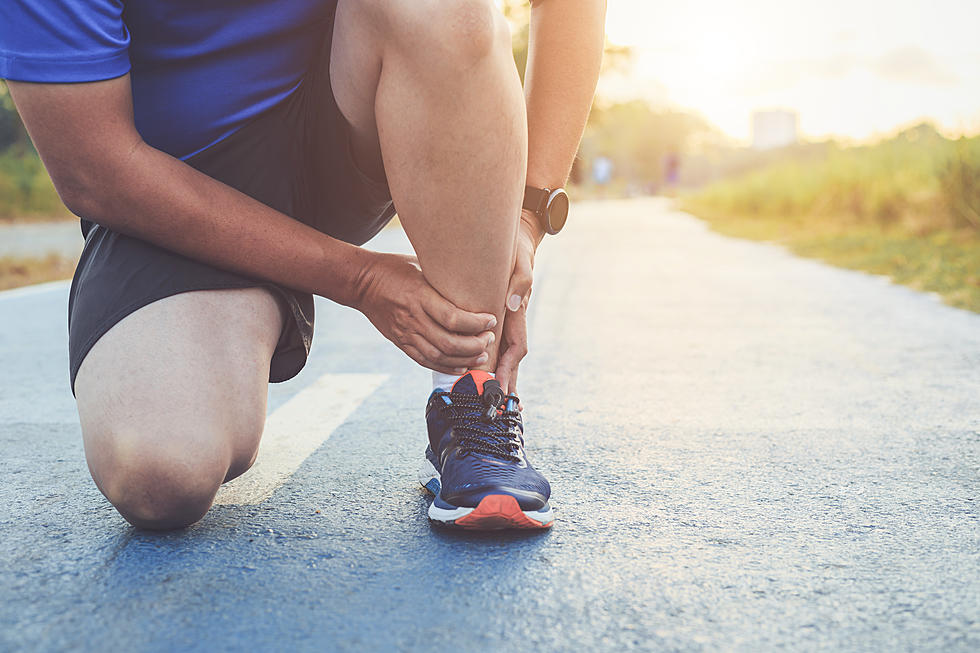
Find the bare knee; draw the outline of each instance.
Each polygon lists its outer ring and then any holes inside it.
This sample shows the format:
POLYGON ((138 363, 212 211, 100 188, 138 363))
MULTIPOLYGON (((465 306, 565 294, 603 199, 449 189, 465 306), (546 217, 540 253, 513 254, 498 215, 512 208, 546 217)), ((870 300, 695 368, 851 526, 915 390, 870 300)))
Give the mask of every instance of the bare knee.
POLYGON ((442 0, 436 9, 438 16, 433 16, 436 33, 431 35, 447 47, 447 56, 457 59, 464 66, 477 62, 491 55, 498 46, 504 46, 509 57, 510 55, 509 29, 506 22, 491 0, 442 0))
POLYGON ((403 51, 425 58, 426 64, 437 68, 448 67, 466 69, 500 51, 510 56, 510 31, 507 22, 491 0, 374 0, 373 4, 385 13, 386 37, 403 45, 403 51))
POLYGON ((210 507, 218 489, 229 473, 230 457, 227 451, 180 438, 176 441, 147 443, 146 439, 115 437, 115 442, 127 442, 130 446, 115 447, 88 456, 90 469, 98 486, 105 496, 127 521, 140 528, 159 530, 179 529, 190 525, 201 519, 210 507), (143 446, 131 446, 139 441, 143 446))
POLYGON ((254 460, 264 425, 264 402, 256 402, 260 406, 244 406, 230 412, 215 406, 207 410, 172 413, 159 407, 144 407, 142 414, 136 415, 132 407, 111 409, 80 401, 79 408, 87 463, 97 486, 124 518, 137 527, 161 530, 183 528, 201 519, 210 507, 220 484, 245 472, 254 460))

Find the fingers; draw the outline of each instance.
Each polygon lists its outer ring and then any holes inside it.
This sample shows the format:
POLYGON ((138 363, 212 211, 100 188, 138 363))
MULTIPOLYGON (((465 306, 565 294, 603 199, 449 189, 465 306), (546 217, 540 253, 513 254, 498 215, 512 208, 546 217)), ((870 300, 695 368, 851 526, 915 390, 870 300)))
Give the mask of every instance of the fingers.
POLYGON ((420 296, 418 304, 403 315, 404 319, 393 340, 414 360, 426 368, 450 374, 463 374, 469 369, 485 364, 489 360, 488 350, 495 338, 492 328, 496 325, 496 317, 491 314, 472 313, 458 308, 426 284, 420 296))
POLYGON ((377 273, 359 308, 378 330, 421 366, 441 372, 462 374, 468 369, 486 364, 495 337, 493 330, 497 324, 497 319, 493 314, 472 312, 461 309, 441 296, 423 277, 417 263, 413 258, 397 255, 379 255, 377 273))
POLYGON ((431 369, 439 368, 449 370, 453 373, 463 374, 469 369, 485 364, 488 359, 488 353, 482 350, 475 355, 459 356, 448 355, 419 334, 415 334, 410 345, 424 357, 425 361, 424 365, 431 369))
POLYGON ((454 333, 447 331, 434 321, 426 317, 421 320, 420 335, 423 337, 443 354, 452 357, 466 357, 477 356, 482 353, 486 352, 495 339, 493 331, 485 331, 473 336, 454 333))
POLYGON ((403 343, 402 348, 406 349, 405 345, 410 346, 417 355, 416 361, 428 368, 449 373, 463 374, 469 369, 485 364, 488 359, 488 349, 494 341, 495 336, 493 332, 488 331, 475 336, 464 336, 448 332, 425 314, 417 317, 413 328, 404 332, 396 341, 403 343))
POLYGON ((527 353, 526 304, 522 304, 517 311, 508 313, 503 326, 503 334, 502 351, 499 358, 496 373, 496 377, 506 393, 516 393, 518 366, 527 353))
POLYGON ((495 376, 506 394, 516 394, 517 390, 518 365, 525 354, 515 347, 509 347, 500 355, 495 376))
POLYGON ((445 330, 456 334, 475 335, 494 328, 497 322, 496 317, 488 313, 473 313, 459 308, 444 298, 436 290, 431 290, 423 294, 421 301, 422 307, 426 314, 445 330))
POLYGON ((413 345, 403 344, 400 347, 408 356, 422 367, 447 374, 451 374, 460 375, 465 374, 468 368, 447 366, 442 365, 433 361, 426 356, 413 345))
POLYGON ((505 355, 502 355, 496 371, 495 376, 505 394, 516 394, 516 389, 518 368, 509 361, 503 359, 505 355))
POLYGON ((533 280, 532 266, 530 256, 523 253, 519 252, 508 288, 506 304, 508 310, 512 312, 519 310, 522 305, 526 305, 529 298, 533 280))

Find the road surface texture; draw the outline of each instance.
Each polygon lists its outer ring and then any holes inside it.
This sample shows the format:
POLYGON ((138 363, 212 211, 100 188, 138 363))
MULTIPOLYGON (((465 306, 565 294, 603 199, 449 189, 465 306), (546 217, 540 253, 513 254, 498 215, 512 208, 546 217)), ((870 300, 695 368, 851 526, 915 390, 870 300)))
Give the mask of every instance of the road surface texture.
POLYGON ((0 224, 0 258, 8 256, 19 257, 39 257, 49 254, 56 254, 66 258, 75 259, 79 256, 83 243, 77 219, 68 221, 10 224, 0 224))
MULTIPOLYGON (((532 305, 532 352, 521 373, 530 459, 552 480, 556 526, 545 534, 464 535, 431 530, 415 475, 425 444, 422 419, 429 379, 354 312, 319 301, 314 354, 300 377, 270 390, 270 444, 262 449, 254 480, 226 489, 205 519, 185 532, 162 535, 136 531, 117 515, 89 480, 67 383, 64 284, 0 295, 0 502, 0 647, 4 650, 269 650, 468 651, 769 650, 976 651, 980 646, 980 533, 977 502, 980 468, 980 318, 879 278, 796 258, 778 247, 724 238, 658 200, 579 204, 564 234, 543 244, 532 305)), ((385 231, 375 245, 386 250, 406 247, 400 231, 385 231)))

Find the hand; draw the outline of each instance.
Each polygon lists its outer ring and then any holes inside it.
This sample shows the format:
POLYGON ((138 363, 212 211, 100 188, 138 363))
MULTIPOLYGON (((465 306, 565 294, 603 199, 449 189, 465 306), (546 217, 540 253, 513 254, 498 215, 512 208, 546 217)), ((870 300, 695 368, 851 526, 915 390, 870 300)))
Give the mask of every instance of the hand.
POLYGON ((463 374, 469 369, 485 363, 488 358, 487 349, 493 341, 496 318, 492 314, 474 313, 462 310, 441 296, 425 279, 415 257, 392 254, 375 254, 365 278, 364 288, 355 307, 362 312, 381 333, 410 357, 424 367, 448 374, 463 374))
POLYGON ((535 250, 543 236, 534 215, 523 212, 519 228, 516 259, 507 294, 507 310, 504 317, 497 369, 495 375, 505 393, 516 393, 518 366, 528 351, 527 339, 526 313, 531 291, 535 250))

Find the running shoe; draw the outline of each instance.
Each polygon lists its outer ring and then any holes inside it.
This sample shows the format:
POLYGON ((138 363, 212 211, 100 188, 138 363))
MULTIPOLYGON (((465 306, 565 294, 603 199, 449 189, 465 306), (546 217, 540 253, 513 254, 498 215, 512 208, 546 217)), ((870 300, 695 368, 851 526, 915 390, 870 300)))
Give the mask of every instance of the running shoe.
POLYGON ((430 520, 443 525, 478 530, 549 528, 554 520, 549 502, 550 486, 547 480, 527 462, 524 450, 523 427, 516 395, 504 395, 498 382, 489 373, 474 370, 461 377, 449 391, 435 390, 430 397, 426 409, 429 443, 423 468, 420 473, 420 483, 435 496, 428 512, 430 520))

